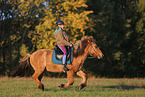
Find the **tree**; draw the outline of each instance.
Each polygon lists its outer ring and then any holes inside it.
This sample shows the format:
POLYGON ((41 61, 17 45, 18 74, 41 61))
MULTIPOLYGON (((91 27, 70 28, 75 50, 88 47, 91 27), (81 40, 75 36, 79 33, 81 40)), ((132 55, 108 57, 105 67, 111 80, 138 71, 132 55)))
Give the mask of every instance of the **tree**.
POLYGON ((81 37, 85 35, 85 29, 89 28, 88 27, 87 23, 89 22, 88 14, 92 13, 92 11, 84 11, 83 9, 87 7, 84 0, 73 0, 57 0, 57 3, 55 0, 51 1, 51 0, 49 1, 49 5, 48 7, 45 11, 46 16, 42 19, 38 26, 36 26, 36 33, 38 34, 37 37, 38 38, 34 37, 36 41, 37 39, 37 48, 39 49, 43 48, 47 48, 52 49, 54 47, 55 41, 54 37, 54 33, 56 29, 56 24, 55 26, 56 21, 60 19, 64 21, 66 25, 65 28, 66 28, 65 30, 68 34, 70 36, 70 40, 72 40, 74 42, 81 37))
POLYGON ((105 76, 107 73, 107 76, 114 77, 131 77, 136 76, 138 77, 144 75, 143 71, 145 67, 144 66, 144 38, 144 24, 143 26, 144 20, 144 2, 141 0, 124 0, 126 1, 118 0, 106 0, 108 1, 103 0, 99 1, 95 0, 89 0, 88 3, 90 10, 94 9, 93 10, 95 13, 90 17, 96 17, 97 20, 96 20, 94 24, 96 24, 94 28, 96 32, 93 33, 93 37, 94 35, 97 40, 97 43, 100 45, 103 52, 105 56, 102 62, 96 59, 96 65, 86 66, 91 71, 95 73, 93 74, 105 76))
POLYGON ((60 19, 65 22, 65 30, 68 35, 70 40, 74 42, 78 40, 85 35, 93 36, 97 40, 96 43, 100 46, 102 51, 105 55, 103 59, 99 60, 97 58, 93 59, 89 59, 85 62, 84 69, 91 74, 96 76, 115 77, 144 77, 145 73, 144 71, 145 67, 145 25, 144 27, 145 19, 145 4, 144 0, 0 0, 0 27, 1 25, 0 34, 0 75, 9 75, 11 70, 13 70, 19 63, 19 59, 27 53, 31 53, 39 49, 45 48, 49 49, 53 49, 55 43, 54 34, 56 27, 55 22, 60 19))
POLYGON ((129 74, 135 75, 132 73, 134 73, 138 76, 143 76, 145 75, 144 71, 145 67, 144 63, 145 65, 145 28, 144 24, 145 20, 145 4, 144 0, 138 0, 137 2, 136 0, 135 7, 135 13, 134 13, 135 15, 131 17, 132 19, 132 30, 133 30, 131 34, 131 37, 129 41, 131 43, 128 43, 133 45, 131 46, 130 46, 131 51, 129 56, 131 59, 129 63, 131 63, 131 65, 129 69, 130 71, 134 71, 129 74))
POLYGON ((86 22, 89 22, 89 18, 86 16, 90 13, 93 13, 90 11, 84 11, 83 9, 87 6, 84 1, 70 1, 60 0, 56 2, 55 1, 43 0, 8 0, 4 0, 2 4, 5 8, 2 9, 3 12, 1 14, 7 15, 6 11, 4 10, 7 6, 7 10, 9 10, 9 16, 6 17, 9 17, 1 21, 5 23, 2 28, 5 26, 5 30, 3 31, 2 32, 2 37, 1 44, 3 51, 2 50, 3 55, 0 57, 4 60, 2 62, 3 66, 7 68, 5 69, 2 68, 5 72, 10 73, 11 69, 15 68, 14 64, 18 64, 18 62, 21 56, 24 56, 24 53, 28 52, 29 53, 36 51, 38 49, 47 48, 52 49, 54 45, 55 40, 54 38, 54 34, 53 34, 56 28, 55 23, 58 19, 62 19, 67 24, 66 27, 66 31, 69 32, 70 38, 73 42, 76 41, 76 38, 79 38, 85 35, 85 30, 87 27, 86 22), (5 22, 8 21, 11 20, 10 25, 11 23, 10 27, 5 25, 9 22, 5 22), (10 53, 7 53, 3 50, 5 50, 7 44, 7 51, 11 50, 10 51, 10 53), (9 55, 11 56, 11 61, 5 59, 10 56, 9 55), (7 66, 5 63, 6 61, 8 64, 7 66), (4 33, 7 31, 9 33, 4 33), (9 63, 11 62, 11 66, 9 63), (67 25, 70 24, 72 25, 67 25))
POLYGON ((26 50, 23 51, 28 51, 28 49, 30 53, 30 50, 34 51, 33 46, 31 40, 28 36, 29 31, 35 31, 35 26, 38 25, 39 21, 39 19, 40 18, 43 17, 43 9, 40 9, 45 6, 41 0, 41 2, 38 0, 33 1, 33 0, 26 1, 22 0, 2 0, 1 5, 1 17, 2 33, 1 37, 2 37, 0 42, 2 47, 1 49, 2 53, 1 59, 3 60, 1 62, 3 67, 1 71, 9 75, 10 71, 14 68, 15 68, 15 65, 18 64, 19 59, 22 55, 21 54, 21 46, 24 47, 22 44, 26 44, 25 45, 30 48, 26 49, 28 48, 22 48, 26 50), (39 18, 38 17, 37 17, 39 14, 39 18))
POLYGON ((12 16, 11 7, 9 3, 7 3, 7 0, 4 0, 0 1, 0 23, 1 21, 0 26, 1 27, 0 34, 0 54, 1 52, 0 57, 0 74, 2 74, 9 75, 6 73, 9 72, 10 66, 10 65, 12 62, 12 46, 11 41, 9 36, 12 34, 11 29, 12 23, 12 19, 10 17, 12 16), (4 72, 5 70, 6 72, 4 72))

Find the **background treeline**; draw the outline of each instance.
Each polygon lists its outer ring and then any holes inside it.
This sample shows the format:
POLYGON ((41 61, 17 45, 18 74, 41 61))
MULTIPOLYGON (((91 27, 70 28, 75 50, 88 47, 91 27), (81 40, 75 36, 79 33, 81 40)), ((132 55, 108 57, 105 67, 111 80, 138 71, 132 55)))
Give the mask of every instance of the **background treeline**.
MULTIPOLYGON (((68 33, 69 39, 75 43, 78 39, 79 40, 83 35, 92 36, 97 40, 96 42, 104 54, 104 58, 99 60, 97 58, 93 59, 86 59, 83 69, 91 76, 100 77, 145 77, 145 15, 145 0, 0 0, 0 76, 10 76, 12 70, 13 70, 18 66, 20 58, 22 58, 27 53, 32 53, 37 50, 46 48, 49 49, 53 49, 55 43, 54 34, 55 28, 56 30, 55 22, 60 19, 64 21, 66 25, 64 30, 68 33)), ((51 76, 55 75, 52 73, 48 73, 47 71, 47 75, 51 76)))

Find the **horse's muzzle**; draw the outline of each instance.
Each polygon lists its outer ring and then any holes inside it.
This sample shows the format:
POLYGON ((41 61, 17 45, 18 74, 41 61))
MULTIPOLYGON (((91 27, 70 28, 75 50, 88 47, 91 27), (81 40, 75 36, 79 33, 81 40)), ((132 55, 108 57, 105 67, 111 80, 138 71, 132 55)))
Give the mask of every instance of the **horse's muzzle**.
POLYGON ((98 59, 103 58, 104 55, 102 54, 98 54, 98 59))

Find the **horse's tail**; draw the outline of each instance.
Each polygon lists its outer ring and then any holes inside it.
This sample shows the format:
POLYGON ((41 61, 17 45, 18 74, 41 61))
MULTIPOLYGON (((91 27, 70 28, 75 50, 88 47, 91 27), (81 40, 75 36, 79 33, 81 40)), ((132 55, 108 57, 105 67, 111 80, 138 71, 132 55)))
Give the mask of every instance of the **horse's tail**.
POLYGON ((20 63, 17 68, 17 69, 12 72, 12 77, 20 76, 24 76, 25 74, 27 69, 30 68, 29 57, 30 59, 30 54, 26 54, 20 61, 20 63))

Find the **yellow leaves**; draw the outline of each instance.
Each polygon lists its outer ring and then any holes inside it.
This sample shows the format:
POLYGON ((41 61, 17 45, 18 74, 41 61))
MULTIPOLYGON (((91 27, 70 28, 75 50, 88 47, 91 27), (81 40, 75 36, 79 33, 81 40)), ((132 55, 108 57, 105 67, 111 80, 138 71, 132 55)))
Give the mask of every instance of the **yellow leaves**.
POLYGON ((3 40, 0 44, 1 48, 2 46, 4 43, 4 42, 3 40))
POLYGON ((27 48, 25 44, 22 44, 21 48, 20 49, 20 53, 23 57, 24 56, 28 53, 28 46, 27 48))
POLYGON ((126 33, 126 37, 128 37, 132 34, 131 33, 130 31, 126 33))
POLYGON ((137 22, 136 27, 136 31, 138 32, 142 31, 144 25, 143 21, 144 23, 143 19, 141 19, 137 22))
POLYGON ((75 1, 69 0, 71 1, 65 1, 65 2, 61 4, 66 11, 73 10, 74 11, 78 9, 80 7, 88 7, 85 3, 87 2, 83 0, 75 1))
POLYGON ((14 41, 17 37, 16 35, 11 35, 10 38, 10 40, 14 41))
POLYGON ((130 24, 126 24, 125 27, 128 28, 132 26, 130 24))
POLYGON ((93 13, 93 11, 84 11, 84 13, 88 14, 93 13))
POLYGON ((19 3, 23 3, 25 1, 23 0, 18 0, 19 3))
POLYGON ((116 60, 120 60, 120 58, 122 54, 122 53, 123 52, 119 51, 115 53, 114 56, 116 60))
POLYGON ((37 5, 35 6, 39 6, 39 4, 37 0, 35 0, 34 3, 35 4, 37 5))
POLYGON ((38 41, 37 39, 38 49, 46 48, 49 49, 52 49, 54 45, 53 45, 55 41, 54 36, 54 27, 53 29, 54 25, 53 27, 55 19, 52 19, 47 16, 43 19, 44 21, 44 22, 39 24, 36 28, 36 29, 40 34, 38 41))
POLYGON ((137 4, 138 9, 137 7, 138 12, 144 12, 145 8, 145 1, 143 0, 139 0, 137 4))
POLYGON ((25 24, 24 23, 24 27, 30 28, 29 27, 32 25, 25 24))
POLYGON ((80 5, 83 7, 88 7, 88 5, 84 4, 80 5))
POLYGON ((46 20, 43 24, 43 26, 46 28, 50 28, 48 29, 52 28, 48 25, 50 25, 50 21, 46 20))
MULTIPOLYGON (((36 33, 35 36, 33 34, 30 34, 34 36, 32 36, 32 41, 38 42, 36 43, 38 49, 47 48, 52 49, 54 46, 55 42, 54 33, 56 28, 55 24, 58 19, 60 19, 64 21, 66 25, 65 26, 66 30, 65 28, 66 33, 68 33, 71 40, 71 41, 75 42, 77 37, 81 37, 85 35, 85 29, 88 28, 87 22, 91 22, 90 21, 87 15, 91 13, 93 13, 93 11, 86 11, 82 10, 83 7, 87 7, 86 2, 85 0, 75 0, 77 1, 69 0, 71 1, 67 0, 65 2, 59 1, 61 2, 57 1, 58 2, 53 1, 49 2, 50 6, 49 5, 49 10, 44 10, 44 13, 46 16, 38 20, 42 21, 35 27, 37 35, 36 33), (62 15, 62 16, 59 15, 63 14, 62 15), (37 40, 37 41, 34 40, 38 39, 37 40)), ((37 3, 42 2, 37 0, 34 2, 37 3)), ((40 13, 42 9, 39 9, 39 11, 40 13)), ((26 25, 24 26, 28 27, 28 25, 26 25)), ((89 28, 91 28, 90 26, 89 28)))
POLYGON ((87 2, 83 0, 80 0, 75 2, 73 1, 66 3, 69 5, 71 5, 75 8, 73 9, 77 9, 79 7, 88 7, 85 3, 87 2))

